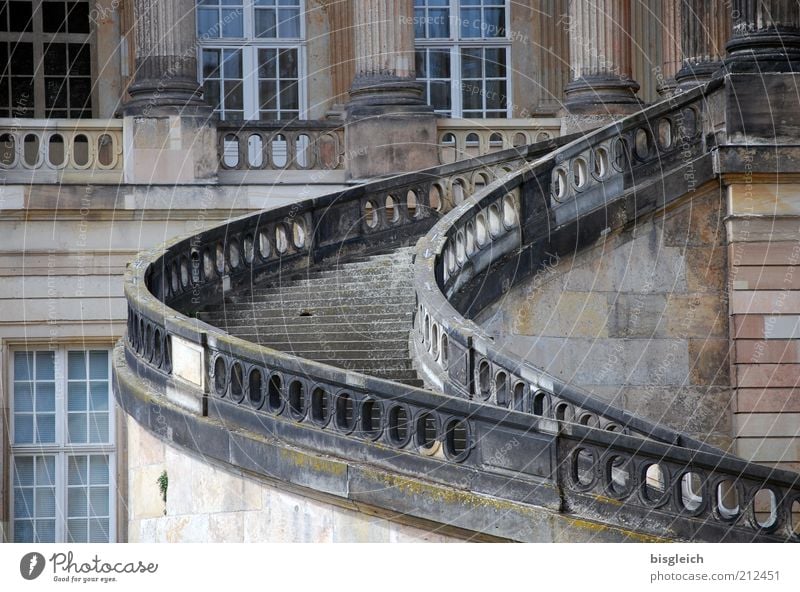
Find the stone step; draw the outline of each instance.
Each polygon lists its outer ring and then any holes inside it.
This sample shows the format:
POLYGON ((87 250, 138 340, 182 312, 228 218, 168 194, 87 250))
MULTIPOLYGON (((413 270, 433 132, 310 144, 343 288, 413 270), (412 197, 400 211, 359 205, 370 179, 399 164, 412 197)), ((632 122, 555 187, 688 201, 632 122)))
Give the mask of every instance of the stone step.
MULTIPOLYGON (((236 311, 250 309, 261 310, 285 308, 290 310, 295 309, 303 309, 323 307, 346 306, 358 306, 371 305, 375 303, 375 297, 367 295, 355 296, 335 296, 331 297, 327 294, 321 294, 320 298, 309 297, 299 298, 289 293, 286 299, 280 298, 272 298, 268 300, 263 300, 256 297, 243 301, 231 301, 218 308, 227 311, 232 310, 236 311)), ((398 293, 394 295, 386 294, 382 297, 381 301, 384 305, 402 308, 413 308, 413 302, 409 303, 408 295, 402 295, 398 293)))
POLYGON ((323 314, 318 311, 306 316, 301 316, 295 312, 288 315, 270 314, 261 314, 255 311, 243 311, 235 313, 229 314, 221 313, 207 314, 199 313, 198 318, 214 326, 222 328, 226 326, 281 326, 286 324, 298 326, 307 326, 333 324, 344 326, 371 325, 377 322, 384 323, 393 323, 396 327, 410 326, 412 312, 365 312, 355 315, 348 315, 340 313, 323 314))

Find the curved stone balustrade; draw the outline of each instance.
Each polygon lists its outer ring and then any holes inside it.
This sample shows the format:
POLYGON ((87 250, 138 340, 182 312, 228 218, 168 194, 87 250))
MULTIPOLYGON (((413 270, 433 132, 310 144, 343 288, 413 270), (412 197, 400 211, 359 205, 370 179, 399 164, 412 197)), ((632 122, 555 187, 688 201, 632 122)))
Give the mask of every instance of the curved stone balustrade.
POLYGON ((123 178, 122 120, 44 120, 0 119, 0 179, 8 183, 120 183, 123 178))
POLYGON ((503 295, 513 284, 545 268, 548 257, 565 255, 592 243, 602 236, 668 204, 714 177, 706 111, 709 98, 721 82, 673 98, 572 142, 515 173, 504 176, 452 210, 418 243, 416 265, 417 312, 412 340, 414 360, 427 381, 445 393, 527 413, 556 422, 561 428, 557 454, 568 507, 580 515, 602 517, 612 513, 623 523, 654 532, 639 520, 640 512, 652 519, 655 513, 669 514, 689 538, 706 540, 757 539, 767 534, 798 541, 792 519, 800 509, 798 475, 751 465, 680 433, 640 419, 557 379, 501 349, 483 329, 468 319, 503 295), (720 539, 710 536, 715 528, 726 532, 720 539), (688 517, 699 518, 702 525, 683 520, 688 517))
POLYGON ((240 123, 220 121, 217 125, 218 149, 221 178, 233 181, 260 181, 258 174, 267 171, 307 171, 314 170, 335 171, 344 169, 344 128, 341 123, 333 121, 274 121, 268 122, 249 121, 240 123))
POLYGON ((486 120, 464 119, 437 119, 437 127, 440 163, 446 164, 511 148, 546 141, 559 136, 561 129, 561 120, 557 118, 535 118, 531 119, 496 119, 486 120))

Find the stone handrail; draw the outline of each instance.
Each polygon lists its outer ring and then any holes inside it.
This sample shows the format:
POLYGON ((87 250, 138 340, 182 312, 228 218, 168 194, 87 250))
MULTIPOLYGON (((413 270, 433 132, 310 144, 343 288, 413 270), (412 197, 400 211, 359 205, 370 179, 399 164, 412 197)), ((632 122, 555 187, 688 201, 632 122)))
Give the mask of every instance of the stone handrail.
POLYGON ((581 515, 614 516, 628 524, 653 518, 654 513, 670 514, 677 528, 698 529, 691 538, 704 538, 703 529, 725 528, 725 540, 737 536, 755 539, 769 533, 785 540, 799 540, 797 526, 791 523, 800 513, 800 476, 751 464, 689 437, 616 408, 506 352, 470 317, 497 299, 520 280, 546 268, 547 256, 562 256, 596 241, 608 232, 670 203, 714 176, 709 143, 714 137, 706 116, 708 98, 720 87, 720 82, 674 98, 578 139, 524 168, 497 181, 451 211, 417 245, 415 280, 418 306, 412 342, 416 364, 427 381, 449 394, 520 411, 557 422, 561 427, 557 457, 567 506, 581 515))
POLYGON ((114 184, 123 180, 123 137, 121 120, 62 120, 54 119, 42 120, 14 118, 1 118, 0 123, 0 181, 8 183, 79 183, 114 184))
POLYGON ((437 129, 440 163, 445 164, 502 150, 546 141, 561 135, 561 118, 503 119, 442 119, 437 120, 437 129))

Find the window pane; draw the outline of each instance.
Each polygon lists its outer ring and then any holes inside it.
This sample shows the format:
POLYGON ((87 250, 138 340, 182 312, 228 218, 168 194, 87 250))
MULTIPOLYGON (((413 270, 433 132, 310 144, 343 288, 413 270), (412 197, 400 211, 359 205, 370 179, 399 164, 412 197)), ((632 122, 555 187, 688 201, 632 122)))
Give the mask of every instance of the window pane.
POLYGON ((33 378, 33 352, 15 352, 14 363, 14 376, 15 380, 27 380, 33 378))
POLYGON ((44 412, 55 412, 55 383, 49 382, 45 382, 43 383, 37 383, 36 390, 36 409, 37 413, 44 412))
POLYGON ((280 51, 279 60, 279 70, 281 78, 298 78, 297 69, 297 51, 293 49, 280 51))
POLYGON ((42 518, 55 517, 56 513, 55 492, 55 488, 36 488, 36 518, 42 518))
POLYGON ((109 538, 109 521, 106 517, 101 519, 89 519, 89 542, 108 542, 109 538))
POLYGON ((206 81, 204 84, 204 97, 211 107, 216 110, 220 108, 220 83, 217 81, 206 81))
POLYGON ((52 2, 45 1, 42 5, 42 17, 43 29, 45 33, 62 32, 66 30, 66 7, 64 1, 52 2))
POLYGON ((34 488, 14 488, 14 518, 30 518, 33 516, 34 502, 34 488))
POLYGON ((81 351, 70 351, 68 354, 67 368, 68 372, 68 378, 72 380, 85 379, 86 377, 85 353, 81 351))
POLYGON ((461 8, 461 37, 466 38, 472 38, 481 37, 481 10, 478 8, 461 8))
POLYGON ((93 380, 104 379, 108 379, 108 352, 104 351, 91 351, 89 354, 89 368, 90 366, 89 378, 93 380))
POLYGON ((35 524, 36 532, 36 542, 46 543, 51 542, 55 542, 55 520, 37 520, 35 524))
POLYGON ((36 376, 37 380, 54 380, 55 376, 54 365, 54 352, 36 352, 36 376))
POLYGON ((416 50, 415 53, 415 73, 417 78, 427 78, 426 55, 425 50, 416 50))
POLYGON ((272 38, 276 37, 276 17, 275 10, 268 10, 262 9, 255 11, 254 33, 256 37, 265 38, 272 38))
POLYGON ((82 382, 68 382, 67 405, 68 411, 85 411, 87 408, 86 383, 82 382))
POLYGON ((431 38, 450 38, 449 21, 449 9, 431 9, 428 13, 428 36, 431 38))
POLYGON ((89 77, 91 74, 91 50, 89 44, 74 44, 69 44, 70 74, 74 76, 82 76, 89 77))
POLYGON ((70 413, 68 417, 68 442, 73 443, 88 443, 87 415, 84 413, 70 413))
POLYGON ((283 38, 300 38, 300 28, 299 11, 295 9, 278 9, 278 22, 279 36, 283 38))
POLYGON ((34 412, 33 399, 33 383, 29 381, 23 382, 14 382, 14 410, 16 413, 25 412, 34 412))
POLYGON ((67 527, 68 533, 67 537, 68 542, 76 542, 74 543, 88 542, 88 519, 70 519, 67 523, 67 527))
POLYGON ((482 50, 480 49, 471 48, 462 50, 462 78, 466 79, 473 78, 482 78, 482 50))
POLYGON ((67 24, 68 32, 72 34, 79 33, 89 34, 90 30, 89 9, 89 2, 75 2, 77 3, 72 3, 67 20, 67 24))
POLYGON ((299 107, 298 90, 296 83, 287 84, 282 82, 281 87, 280 99, 281 105, 281 109, 296 109, 299 107))
POLYGON ((480 82, 473 82, 465 81, 462 85, 462 103, 464 109, 478 109, 482 108, 482 87, 480 82))
POLYGON ((68 462, 68 485, 84 485, 88 483, 88 472, 87 467, 88 461, 86 456, 70 456, 68 462))
POLYGON ((65 75, 67 72, 67 45, 62 43, 51 43, 45 46, 43 59, 44 63, 44 75, 65 75))
POLYGON ((202 53, 203 65, 203 78, 216 78, 220 76, 219 68, 220 62, 220 49, 204 49, 202 53))
POLYGON ((435 110, 447 110, 451 109, 451 90, 449 82, 437 82, 435 81, 430 83, 430 97, 431 103, 435 110))
POLYGON ((32 415, 15 415, 14 434, 14 442, 17 444, 33 443, 34 439, 34 424, 32 415))
POLYGON ((505 8, 488 8, 484 10, 483 36, 488 38, 491 37, 506 37, 505 26, 505 8))
POLYGON ((222 10, 222 37, 243 37, 243 12, 240 7, 239 9, 222 10))
POLYGON ((14 541, 19 543, 24 542, 33 542, 34 536, 33 522, 28 520, 21 521, 15 521, 14 526, 14 541))
POLYGON ((55 414, 37 414, 36 422, 37 432, 36 443, 56 443, 55 414))
POLYGON ((495 81, 491 80, 486 82, 486 109, 506 109, 507 104, 506 93, 506 86, 505 81, 495 81))
POLYGON ((225 78, 242 78, 242 61, 241 50, 224 50, 224 59, 223 70, 225 78))
POLYGON ((237 80, 231 81, 225 80, 223 84, 224 84, 225 93, 224 106, 226 110, 230 109, 237 110, 243 109, 243 91, 242 82, 237 80))
POLYGON ((36 485, 39 486, 55 485, 55 456, 40 456, 36 458, 36 485))
POLYGON ((259 77, 264 78, 275 78, 277 75, 277 50, 273 49, 259 49, 258 53, 259 69, 259 77))
POLYGON ((262 81, 259 83, 260 103, 261 109, 268 110, 273 110, 277 109, 277 84, 273 81, 262 81))
POLYGON ((487 48, 485 51, 485 74, 487 78, 505 78, 506 74, 506 50, 503 48, 487 48))
POLYGON ((90 385, 90 409, 96 411, 107 411, 109 408, 109 387, 108 382, 92 382, 90 385))
POLYGON ((198 15, 198 23, 197 32, 199 37, 215 38, 220 36, 220 33, 218 25, 218 13, 216 9, 199 8, 197 13, 198 15))
POLYGON ((91 485, 107 485, 109 480, 108 460, 108 456, 102 455, 93 455, 90 457, 89 472, 91 485))
POLYGON ((89 441, 93 443, 101 443, 108 442, 109 438, 109 421, 107 413, 89 413, 89 441))
POLYGON ((12 1, 8 3, 9 30, 12 32, 30 32, 33 30, 32 13, 32 2, 29 0, 27 1, 12 1))
POLYGON ((91 514, 95 516, 109 516, 109 487, 92 487, 89 496, 91 514))
MULTIPOLYGON (((425 9, 414 9, 414 24, 415 38, 421 39, 426 37, 426 22, 425 9)), ((415 6, 417 3, 415 1, 415 6)))
POLYGON ((71 487, 68 491, 68 517, 84 517, 88 516, 88 501, 86 488, 82 487, 71 487))
POLYGON ((450 78, 450 53, 446 51, 430 51, 430 78, 450 78))

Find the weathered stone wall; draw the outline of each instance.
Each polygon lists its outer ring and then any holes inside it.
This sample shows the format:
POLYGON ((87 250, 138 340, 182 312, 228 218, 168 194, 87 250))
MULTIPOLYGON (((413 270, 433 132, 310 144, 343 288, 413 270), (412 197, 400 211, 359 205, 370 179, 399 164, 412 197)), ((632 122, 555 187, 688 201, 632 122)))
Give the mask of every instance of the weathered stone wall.
POLYGON ((571 258, 553 259, 547 270, 515 287, 504 298, 479 316, 479 322, 496 334, 498 343, 551 373, 631 411, 726 448, 731 444, 725 235, 723 225, 724 207, 718 186, 691 194, 671 211, 639 223, 634 229, 607 236, 605 240, 571 258))
POLYGON ((459 540, 446 535, 421 529, 320 501, 216 467, 177 448, 167 445, 145 430, 132 419, 128 417, 129 483, 128 531, 130 542, 443 542, 459 540), (166 504, 162 500, 157 479, 166 470, 169 482, 166 504))

